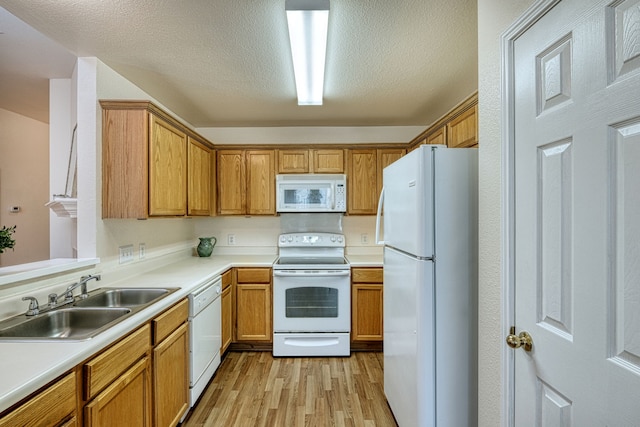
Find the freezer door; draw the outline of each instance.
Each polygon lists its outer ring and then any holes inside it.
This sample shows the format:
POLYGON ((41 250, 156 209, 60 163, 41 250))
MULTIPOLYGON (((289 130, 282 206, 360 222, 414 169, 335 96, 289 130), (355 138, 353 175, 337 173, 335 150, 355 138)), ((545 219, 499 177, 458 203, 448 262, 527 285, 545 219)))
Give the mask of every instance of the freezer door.
POLYGON ((434 426, 435 417, 435 371, 434 332, 434 310, 433 261, 420 260, 389 248, 385 247, 384 254, 384 390, 389 404, 400 426, 434 426))
POLYGON ((389 246, 420 257, 432 258, 434 252, 433 191, 433 149, 430 145, 417 149, 388 166, 383 170, 384 196, 383 204, 384 244, 389 246))

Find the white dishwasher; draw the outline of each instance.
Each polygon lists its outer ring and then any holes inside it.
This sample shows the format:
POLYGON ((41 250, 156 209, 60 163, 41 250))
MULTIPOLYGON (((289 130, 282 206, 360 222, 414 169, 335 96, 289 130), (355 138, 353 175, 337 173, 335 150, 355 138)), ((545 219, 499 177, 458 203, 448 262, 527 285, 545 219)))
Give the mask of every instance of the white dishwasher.
POLYGON ((189 295, 190 351, 190 407, 193 407, 215 372, 220 363, 221 333, 221 277, 217 276, 189 295))

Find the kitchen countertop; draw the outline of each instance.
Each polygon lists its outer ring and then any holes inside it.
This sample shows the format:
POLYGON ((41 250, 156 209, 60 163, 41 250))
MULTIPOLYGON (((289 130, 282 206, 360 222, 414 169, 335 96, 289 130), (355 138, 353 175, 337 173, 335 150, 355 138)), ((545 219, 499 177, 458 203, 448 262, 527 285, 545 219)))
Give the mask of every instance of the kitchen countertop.
POLYGON ((271 267, 276 255, 244 255, 206 258, 193 257, 170 264, 152 271, 107 284, 100 282, 89 290, 108 287, 171 287, 180 289, 152 305, 124 320, 89 340, 77 342, 0 342, 0 366, 2 370, 2 381, 0 381, 0 413, 6 409, 74 367, 151 319, 198 288, 203 283, 233 267, 271 267))
MULTIPOLYGON (((77 342, 64 341, 60 342, 0 342, 0 365, 2 369, 2 380, 0 384, 0 413, 6 409, 76 366, 154 317, 195 290, 201 285, 232 267, 271 267, 277 257, 273 255, 231 255, 206 258, 193 257, 175 262, 157 269, 110 283, 98 282, 89 290, 112 287, 167 287, 179 289, 156 303, 135 314, 89 340, 77 342)), ((382 255, 346 255, 352 267, 382 267, 382 255)))

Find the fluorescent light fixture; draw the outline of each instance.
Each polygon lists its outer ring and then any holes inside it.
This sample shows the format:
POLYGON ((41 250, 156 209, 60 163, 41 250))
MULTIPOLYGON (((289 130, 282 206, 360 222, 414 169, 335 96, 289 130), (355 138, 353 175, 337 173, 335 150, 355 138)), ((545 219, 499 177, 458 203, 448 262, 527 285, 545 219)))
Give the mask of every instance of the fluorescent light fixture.
POLYGON ((329 8, 329 0, 286 0, 285 5, 294 70, 298 101, 298 105, 322 105, 325 62, 329 8))

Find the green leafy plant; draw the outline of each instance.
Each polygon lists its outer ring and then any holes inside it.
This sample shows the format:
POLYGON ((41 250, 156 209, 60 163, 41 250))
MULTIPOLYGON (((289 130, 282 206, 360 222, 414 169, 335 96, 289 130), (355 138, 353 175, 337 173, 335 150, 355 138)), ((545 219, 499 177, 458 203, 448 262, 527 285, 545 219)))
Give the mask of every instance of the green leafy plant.
POLYGON ((5 249, 9 248, 13 249, 15 245, 15 241, 12 237, 12 234, 15 233, 16 226, 14 225, 13 227, 9 227, 3 226, 0 230, 0 254, 4 252, 5 249))

